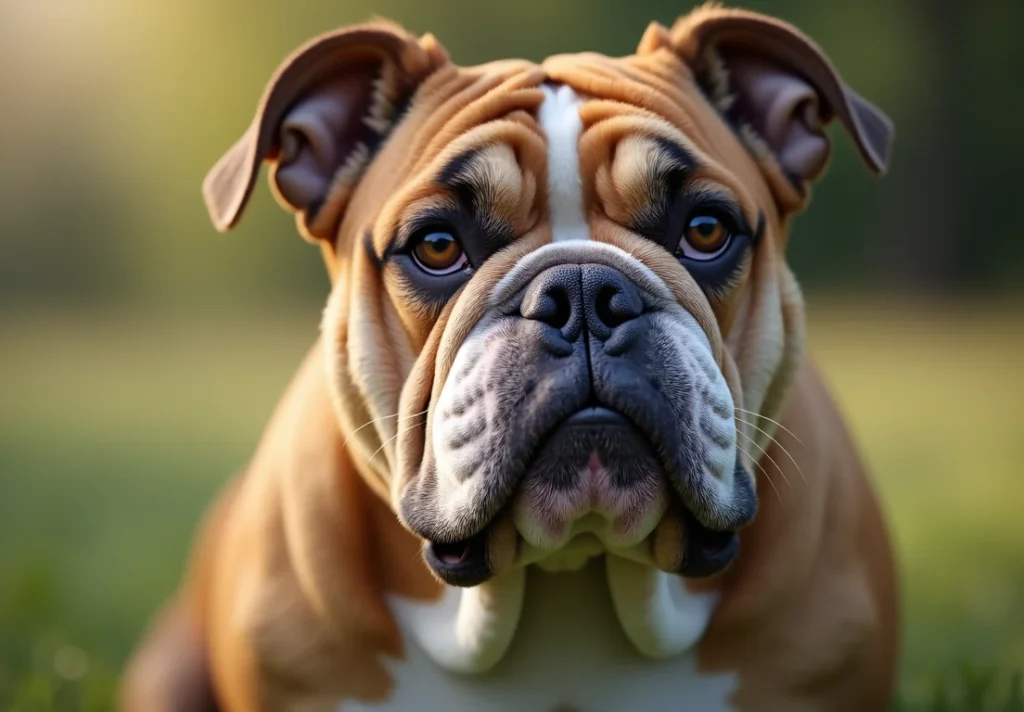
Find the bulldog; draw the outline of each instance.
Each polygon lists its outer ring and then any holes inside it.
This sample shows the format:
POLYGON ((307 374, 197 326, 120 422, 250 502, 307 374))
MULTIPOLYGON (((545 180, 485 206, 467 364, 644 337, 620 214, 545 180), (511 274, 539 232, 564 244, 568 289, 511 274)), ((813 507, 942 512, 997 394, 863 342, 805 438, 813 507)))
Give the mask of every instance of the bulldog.
POLYGON ((885 710, 893 692, 897 654, 897 588, 888 535, 854 444, 814 366, 806 356, 802 296, 784 257, 792 217, 803 209, 831 154, 825 127, 838 122, 876 175, 886 170, 893 130, 886 115, 847 86, 821 49, 793 26, 759 14, 705 5, 668 27, 651 23, 633 55, 615 58, 589 52, 460 68, 432 35, 417 37, 385 21, 350 27, 317 38, 288 57, 271 79, 249 127, 206 176, 204 195, 214 226, 224 232, 237 224, 265 161, 277 201, 295 214, 299 234, 321 247, 332 285, 319 337, 284 397, 246 471, 225 490, 202 527, 182 590, 157 619, 127 670, 122 706, 140 711, 340 711, 477 710, 528 712, 885 710))

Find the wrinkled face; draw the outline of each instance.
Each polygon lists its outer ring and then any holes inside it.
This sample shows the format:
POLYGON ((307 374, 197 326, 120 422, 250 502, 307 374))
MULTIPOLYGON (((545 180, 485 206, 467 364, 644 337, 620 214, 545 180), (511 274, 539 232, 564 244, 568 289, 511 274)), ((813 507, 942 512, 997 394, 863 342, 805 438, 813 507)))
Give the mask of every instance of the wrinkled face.
MULTIPOLYGON (((352 297, 347 306, 347 351, 338 364, 366 389, 372 408, 349 424, 399 413, 376 424, 381 436, 368 444, 376 476, 386 480, 400 519, 427 542, 426 560, 444 580, 461 586, 479 583, 505 567, 535 563, 548 568, 574 567, 607 550, 692 577, 716 573, 736 552, 735 531, 753 518, 757 502, 748 451, 739 439, 743 405, 744 383, 726 344, 729 324, 748 300, 756 255, 773 283, 779 266, 769 235, 770 195, 753 162, 699 93, 657 96, 675 109, 675 121, 623 100, 622 92, 585 92, 560 76, 580 80, 620 67, 610 60, 568 56, 549 61, 541 73, 531 66, 509 67, 501 84, 469 105, 487 119, 452 127, 459 132, 382 204, 355 250, 370 253, 365 272, 382 285, 384 294, 352 297), (399 371, 375 388, 386 364, 399 371), (353 327, 361 336, 356 354, 353 327)), ((784 329, 776 306, 774 342, 754 358, 766 384, 783 368, 779 347, 784 329)), ((442 100, 434 113, 412 114, 405 121, 427 124, 451 108, 442 100)), ((327 311, 327 319, 341 319, 340 308, 327 311)), ((349 387, 338 388, 343 411, 349 387)))
POLYGON ((512 567, 573 568, 604 552, 689 577, 719 572, 737 553, 736 531, 754 517, 757 500, 753 466, 763 453, 801 352, 801 296, 783 259, 788 218, 801 208, 828 159, 827 123, 839 119, 871 168, 884 171, 893 130, 885 116, 845 85, 816 45, 790 26, 760 15, 708 6, 680 19, 671 30, 652 23, 633 56, 617 59, 591 54, 554 56, 542 64, 511 60, 472 68, 456 67, 432 37, 416 38, 390 24, 355 26, 318 38, 292 55, 272 78, 251 127, 211 171, 203 188, 215 225, 225 230, 237 222, 264 159, 272 163, 271 180, 278 200, 296 213, 301 234, 321 243, 334 286, 322 323, 333 395, 350 458, 370 485, 390 502, 404 524, 424 540, 426 562, 445 582, 470 587, 512 567))

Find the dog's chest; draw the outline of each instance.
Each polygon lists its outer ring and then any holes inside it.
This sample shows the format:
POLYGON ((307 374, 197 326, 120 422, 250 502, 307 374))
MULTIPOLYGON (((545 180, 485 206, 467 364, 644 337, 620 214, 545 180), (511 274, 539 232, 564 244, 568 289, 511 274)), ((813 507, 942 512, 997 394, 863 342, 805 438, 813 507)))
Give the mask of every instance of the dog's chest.
POLYGON ((406 659, 385 661, 395 683, 387 700, 371 703, 347 701, 339 707, 339 712, 372 712, 422 710, 501 712, 620 712, 624 710, 643 710, 647 712, 724 712, 731 709, 728 702, 737 684, 735 675, 698 672, 692 654, 657 662, 639 656, 625 637, 614 614, 601 567, 588 566, 583 572, 568 574, 531 573, 521 622, 509 651, 493 670, 483 675, 457 675, 441 669, 406 635, 406 659))

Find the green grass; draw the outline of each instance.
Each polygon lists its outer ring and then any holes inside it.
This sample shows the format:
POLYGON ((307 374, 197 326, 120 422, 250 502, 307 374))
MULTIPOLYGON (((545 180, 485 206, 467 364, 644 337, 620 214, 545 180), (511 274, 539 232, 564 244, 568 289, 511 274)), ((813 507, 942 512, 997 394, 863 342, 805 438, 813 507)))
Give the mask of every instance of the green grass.
MULTIPOLYGON (((0 711, 108 710, 119 669, 147 618, 176 585, 197 517, 223 480, 243 465, 284 386, 316 334, 316 311, 294 313, 214 314, 151 318, 131 314, 39 313, 0 316, 0 711)), ((980 322, 974 312, 830 304, 811 312, 811 343, 870 462, 897 544, 903 575, 904 621, 903 710, 1024 712, 1019 670, 1024 670, 1024 489, 1017 453, 1024 430, 1024 323, 1008 309, 980 322)))

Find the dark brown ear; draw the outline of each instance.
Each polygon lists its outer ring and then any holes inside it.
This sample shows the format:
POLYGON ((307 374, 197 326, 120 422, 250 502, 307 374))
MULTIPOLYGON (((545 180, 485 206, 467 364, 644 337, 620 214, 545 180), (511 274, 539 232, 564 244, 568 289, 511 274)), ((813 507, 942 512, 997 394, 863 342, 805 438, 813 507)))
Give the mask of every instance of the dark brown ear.
MULTIPOLYGON (((887 170, 893 137, 893 124, 883 112, 847 86, 822 50, 812 40, 785 22, 752 12, 705 6, 680 19, 664 36, 684 62, 691 67, 698 82, 768 170, 773 184, 784 203, 802 204, 810 184, 825 170, 831 147, 824 128, 837 118, 852 138, 867 166, 877 175, 887 170)), ((641 46, 655 44, 657 33, 650 29, 641 46)))
POLYGON ((391 23, 377 23, 346 28, 314 39, 288 57, 271 78, 248 129, 207 174, 202 192, 215 228, 225 232, 236 225, 251 194, 263 160, 272 161, 271 183, 276 199, 297 215, 300 231, 308 239, 332 239, 349 195, 375 150, 392 128, 400 102, 412 93, 418 83, 448 58, 430 35, 419 40, 391 23))

